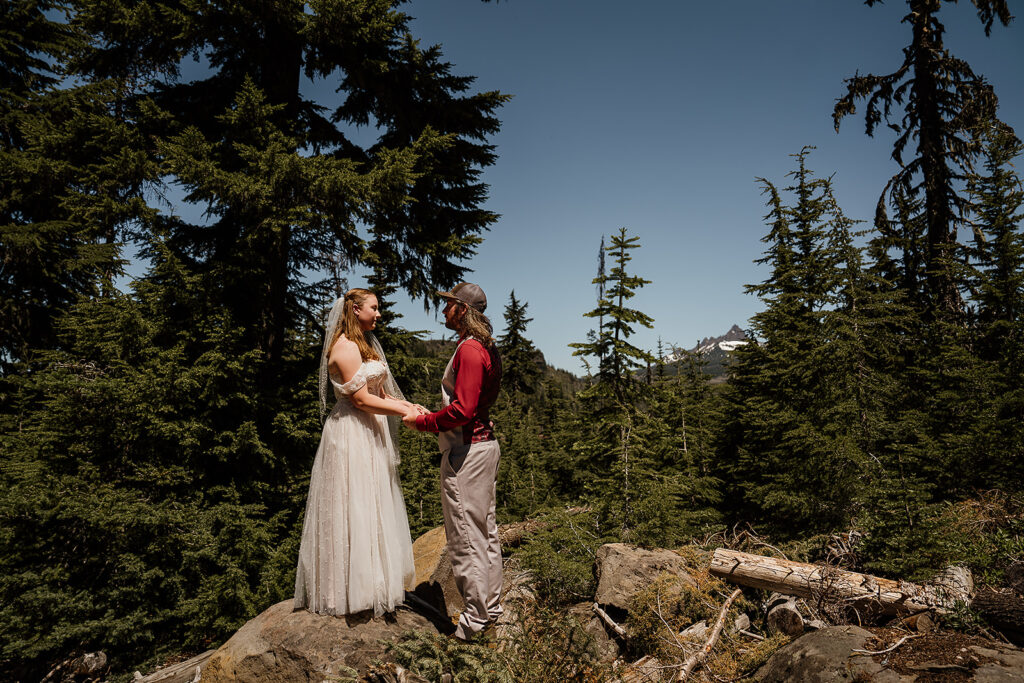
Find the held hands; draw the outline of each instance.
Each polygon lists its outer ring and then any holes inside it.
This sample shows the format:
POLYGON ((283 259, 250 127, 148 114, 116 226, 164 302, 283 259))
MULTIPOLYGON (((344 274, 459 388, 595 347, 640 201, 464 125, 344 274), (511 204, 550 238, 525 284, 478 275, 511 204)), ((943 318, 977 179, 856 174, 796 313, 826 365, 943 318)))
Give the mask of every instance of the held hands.
POLYGON ((408 409, 402 419, 404 424, 411 429, 416 430, 416 418, 420 415, 430 414, 430 411, 420 404, 408 404, 408 409))

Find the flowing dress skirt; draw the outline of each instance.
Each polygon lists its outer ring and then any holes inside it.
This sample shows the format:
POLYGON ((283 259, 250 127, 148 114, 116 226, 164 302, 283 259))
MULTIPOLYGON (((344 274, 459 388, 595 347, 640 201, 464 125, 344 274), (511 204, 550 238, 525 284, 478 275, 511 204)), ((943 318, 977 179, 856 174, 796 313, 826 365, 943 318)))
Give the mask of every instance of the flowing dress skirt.
POLYGON ((325 423, 312 471, 296 576, 295 607, 308 609, 318 614, 345 615, 372 609, 376 615, 391 611, 403 602, 406 588, 412 588, 414 565, 408 520, 398 478, 396 449, 385 417, 367 413, 353 407, 349 400, 341 399, 325 423))

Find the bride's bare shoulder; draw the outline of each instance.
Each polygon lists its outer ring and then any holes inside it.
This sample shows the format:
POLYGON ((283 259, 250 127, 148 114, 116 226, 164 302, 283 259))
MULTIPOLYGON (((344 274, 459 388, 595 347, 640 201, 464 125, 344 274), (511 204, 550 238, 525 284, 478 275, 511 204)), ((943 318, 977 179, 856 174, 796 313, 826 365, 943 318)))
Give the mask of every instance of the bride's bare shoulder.
POLYGON ((341 367, 361 364, 361 355, 358 347, 355 342, 348 339, 343 334, 333 345, 330 352, 330 363, 341 367))

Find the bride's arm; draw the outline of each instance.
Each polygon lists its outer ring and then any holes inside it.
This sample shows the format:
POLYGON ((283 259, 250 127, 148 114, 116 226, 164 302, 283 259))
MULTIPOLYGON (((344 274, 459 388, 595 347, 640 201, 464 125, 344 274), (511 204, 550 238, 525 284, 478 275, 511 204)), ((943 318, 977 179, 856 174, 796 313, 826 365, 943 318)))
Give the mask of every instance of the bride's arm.
MULTIPOLYGON (((392 398, 384 398, 371 394, 365 385, 354 393, 350 395, 349 399, 356 408, 371 414, 404 416, 415 409, 410 405, 392 398)), ((329 363, 338 373, 344 382, 351 381, 363 363, 357 346, 346 339, 339 339, 332 349, 329 363)))

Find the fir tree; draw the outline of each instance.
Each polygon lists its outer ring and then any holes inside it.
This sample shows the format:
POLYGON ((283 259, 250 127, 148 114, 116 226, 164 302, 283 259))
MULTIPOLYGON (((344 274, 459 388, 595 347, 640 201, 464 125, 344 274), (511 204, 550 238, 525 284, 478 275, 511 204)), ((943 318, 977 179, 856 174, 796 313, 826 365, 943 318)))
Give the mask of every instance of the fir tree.
POLYGON ((302 272, 324 268, 324 256, 344 252, 347 263, 365 263, 418 297, 456 281, 464 270, 455 261, 470 255, 479 235, 497 216, 480 208, 487 187, 478 181, 479 169, 494 161, 493 148, 481 141, 499 125, 493 113, 506 98, 495 92, 466 95, 473 78, 452 76, 437 47, 422 49, 408 33, 408 19, 391 0, 363 3, 331 0, 310 5, 280 0, 255 8, 245 1, 187 10, 170 3, 152 3, 137 9, 122 3, 82 3, 73 20, 91 40, 74 60, 75 74, 88 79, 121 78, 134 85, 122 102, 160 143, 170 178, 186 187, 188 201, 206 209, 206 224, 168 223, 170 247, 208 275, 210 294, 232 309, 252 343, 268 357, 268 383, 279 370, 289 331, 301 317, 314 318, 325 297, 325 282, 306 283, 302 272), (342 98, 331 107, 302 95, 301 77, 335 86, 342 98), (191 55, 202 55, 211 67, 189 82, 178 77, 191 55), (377 141, 363 148, 352 142, 352 129, 374 123, 377 141), (161 115, 141 117, 149 101, 161 115))
POLYGON ((652 359, 651 355, 630 342, 636 323, 651 328, 654 320, 637 309, 628 308, 626 304, 648 281, 627 271, 631 251, 639 247, 639 237, 628 237, 626 228, 612 236, 610 245, 605 248, 616 263, 604 278, 595 278, 595 283, 604 286, 605 297, 598 302, 598 307, 584 315, 605 319, 603 329, 588 342, 570 344, 576 356, 598 357, 599 365, 596 382, 578 395, 587 436, 573 444, 581 478, 606 510, 606 515, 623 538, 632 538, 638 521, 635 516, 638 492, 656 495, 645 459, 647 446, 644 440, 644 429, 651 419, 642 409, 649 396, 649 387, 636 379, 636 370, 652 359))
POLYGON ((868 408, 855 400, 870 393, 865 355, 868 327, 857 318, 867 312, 856 307, 859 291, 859 256, 850 239, 850 223, 834 200, 830 179, 815 178, 805 163, 810 147, 796 155, 798 168, 789 174, 794 183, 784 189, 795 197, 789 206, 771 181, 761 180, 768 198, 770 231, 764 240, 769 246, 761 262, 772 268, 766 282, 746 288, 760 297, 767 308, 751 319, 755 340, 737 350, 731 380, 730 439, 724 442, 723 479, 741 483, 748 512, 772 521, 773 526, 787 533, 844 526, 856 509, 865 462, 862 426, 868 408))
POLYGON ((504 310, 505 332, 498 340, 502 358, 503 374, 502 379, 503 389, 509 397, 519 394, 534 394, 542 369, 538 362, 538 353, 531 341, 524 336, 526 328, 533 318, 526 318, 527 303, 518 301, 513 290, 510 294, 509 301, 504 310))
MULTIPOLYGON (((256 386, 262 354, 244 346, 238 326, 222 311, 201 309, 206 294, 201 280, 172 259, 163 259, 132 294, 81 301, 59 320, 61 350, 46 352, 37 371, 22 379, 20 395, 33 398, 32 409, 19 416, 22 428, 2 435, 6 460, 0 501, 3 622, 9 626, 2 656, 14 665, 45 674, 47 663, 76 648, 105 649, 125 666, 138 665, 169 649, 198 648, 224 637, 269 604, 287 596, 294 569, 304 484, 316 445, 318 423, 313 410, 280 410, 273 424, 261 434, 256 386), (277 453, 306 453, 306 457, 280 458, 277 453)), ((315 369, 304 378, 307 386, 315 386, 315 369)))
POLYGON ((26 361, 35 349, 51 348, 57 341, 53 323, 79 297, 108 293, 121 265, 119 243, 139 228, 149 213, 128 197, 154 176, 155 166, 145 160, 146 142, 115 112, 118 83, 106 82, 57 88, 66 55, 80 43, 80 36, 58 17, 66 3, 18 1, 3 4, 0 16, 4 29, 0 36, 0 164, 3 168, 0 204, 0 325, 6 330, 0 345, 0 372, 10 374, 14 363, 26 361))
MULTIPOLYGON (((883 121, 898 134, 892 156, 901 169, 888 183, 880 201, 876 227, 884 232, 889 225, 885 215, 885 201, 921 200, 922 244, 906 245, 921 252, 924 270, 921 294, 929 310, 958 313, 962 306, 954 264, 957 258, 957 230, 968 201, 957 185, 970 177, 981 150, 981 132, 995 116, 998 101, 992 87, 963 61, 952 56, 943 45, 944 26, 938 19, 943 0, 906 0, 910 11, 902 20, 911 26, 912 41, 904 50, 905 60, 895 72, 887 75, 857 75, 847 80, 847 93, 836 102, 833 115, 837 131, 843 117, 855 113, 857 100, 868 99, 865 120, 868 136, 883 121), (903 110, 903 117, 895 124, 890 119, 894 103, 903 110), (905 154, 910 143, 916 144, 911 157, 905 154)), ((997 18, 1005 27, 1012 18, 1006 0, 972 0, 988 35, 997 18)), ((881 0, 866 0, 870 7, 881 0)))
POLYGON ((973 179, 970 188, 975 208, 975 239, 974 252, 977 263, 975 294, 977 309, 977 353, 986 370, 986 395, 990 402, 977 421, 975 441, 967 448, 976 456, 971 463, 977 486, 998 484, 1007 490, 1018 490, 1024 475, 1020 467, 1024 450, 1024 301, 1024 196, 1020 177, 1010 164, 1024 152, 1024 147, 1008 130, 995 126, 990 132, 984 167, 985 174, 973 179))
POLYGON ((651 354, 630 343, 628 339, 632 335, 637 324, 649 328, 653 327, 653 319, 638 310, 626 307, 626 303, 636 294, 636 290, 651 282, 626 272, 627 264, 633 259, 629 252, 639 247, 639 237, 628 237, 625 227, 618 234, 612 235, 611 244, 604 250, 614 258, 615 265, 608 274, 595 278, 594 283, 604 295, 599 299, 597 307, 584 315, 606 321, 593 339, 585 343, 570 343, 574 356, 599 358, 598 380, 607 384, 621 398, 634 383, 632 373, 643 365, 652 360, 651 354))

